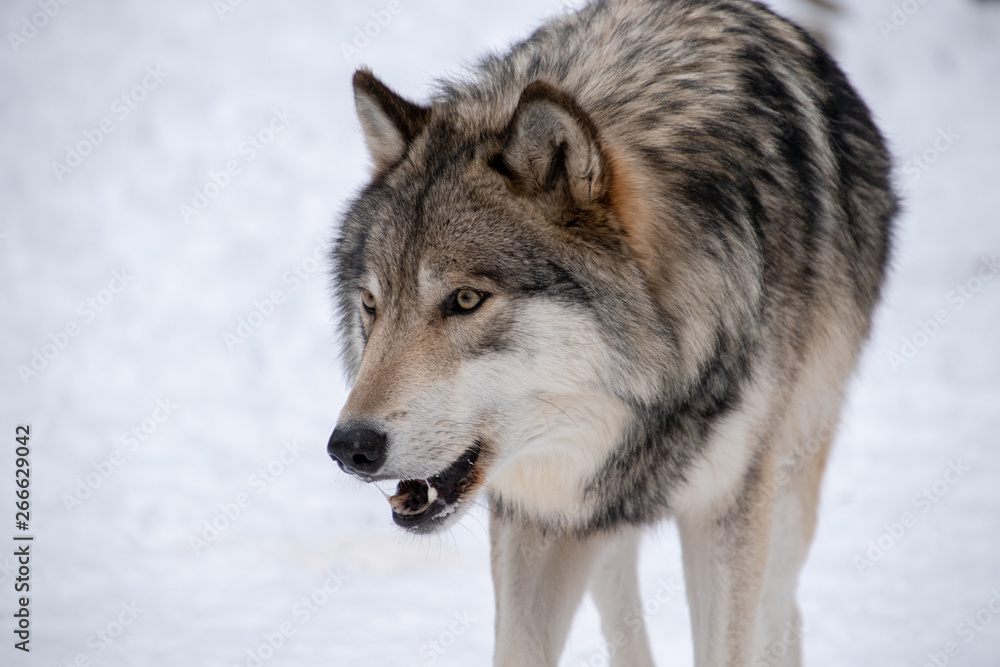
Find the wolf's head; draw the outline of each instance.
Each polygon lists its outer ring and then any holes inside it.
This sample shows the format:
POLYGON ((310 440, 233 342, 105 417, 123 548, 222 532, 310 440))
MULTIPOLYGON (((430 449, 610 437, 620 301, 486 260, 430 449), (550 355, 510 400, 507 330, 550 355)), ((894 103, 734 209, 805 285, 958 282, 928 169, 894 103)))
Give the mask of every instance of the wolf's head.
POLYGON ((643 384, 652 370, 640 358, 667 360, 670 354, 640 349, 660 323, 643 277, 625 246, 612 168, 597 128, 572 98, 547 82, 532 82, 507 102, 464 100, 462 105, 443 100, 425 108, 394 94, 365 69, 354 75, 356 107, 374 165, 373 179, 347 211, 333 258, 346 370, 353 387, 327 449, 343 470, 366 480, 400 480, 391 502, 395 523, 418 532, 435 530, 460 513, 484 485, 496 501, 554 521, 572 521, 567 512, 584 511, 586 493, 628 427, 628 399, 654 391, 643 384))

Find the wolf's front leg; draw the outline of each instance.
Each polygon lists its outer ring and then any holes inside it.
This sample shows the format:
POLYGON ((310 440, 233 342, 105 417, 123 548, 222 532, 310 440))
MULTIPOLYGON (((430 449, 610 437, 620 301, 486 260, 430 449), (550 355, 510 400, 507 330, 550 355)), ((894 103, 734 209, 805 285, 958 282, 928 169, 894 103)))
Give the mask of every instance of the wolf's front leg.
POLYGON ((496 645, 494 659, 494 667, 555 667, 564 645, 574 613, 586 588, 593 563, 601 544, 594 540, 579 540, 572 537, 544 532, 533 526, 499 517, 494 512, 490 520, 491 555, 496 604, 496 645))
POLYGON ((592 574, 591 591, 596 605, 600 613, 602 629, 606 640, 613 649, 610 658, 610 667, 654 667, 643 616, 643 608, 640 596, 637 569, 641 533, 639 529, 629 527, 612 534, 593 538, 602 540, 603 544, 592 574))

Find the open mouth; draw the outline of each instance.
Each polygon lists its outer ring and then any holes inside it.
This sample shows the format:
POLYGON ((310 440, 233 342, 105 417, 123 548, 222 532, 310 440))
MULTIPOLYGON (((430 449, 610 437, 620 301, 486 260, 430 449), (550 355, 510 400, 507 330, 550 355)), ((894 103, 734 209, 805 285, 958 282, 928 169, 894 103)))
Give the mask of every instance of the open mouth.
POLYGON ((428 532, 439 526, 445 518, 455 511, 463 494, 470 488, 473 482, 473 470, 481 449, 478 444, 462 454, 458 459, 442 472, 426 479, 402 480, 398 482, 395 494, 389 498, 394 522, 401 527, 418 532, 428 532))

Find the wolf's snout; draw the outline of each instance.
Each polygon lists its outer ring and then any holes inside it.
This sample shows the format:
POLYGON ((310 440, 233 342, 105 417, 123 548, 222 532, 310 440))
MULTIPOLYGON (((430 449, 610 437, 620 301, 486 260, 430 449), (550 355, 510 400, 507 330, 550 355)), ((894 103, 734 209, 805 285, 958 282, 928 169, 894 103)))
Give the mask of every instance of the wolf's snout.
POLYGON ((328 453, 341 467, 346 472, 366 478, 378 471, 385 461, 387 446, 387 438, 384 433, 363 425, 353 425, 347 424, 336 427, 328 443, 328 453))

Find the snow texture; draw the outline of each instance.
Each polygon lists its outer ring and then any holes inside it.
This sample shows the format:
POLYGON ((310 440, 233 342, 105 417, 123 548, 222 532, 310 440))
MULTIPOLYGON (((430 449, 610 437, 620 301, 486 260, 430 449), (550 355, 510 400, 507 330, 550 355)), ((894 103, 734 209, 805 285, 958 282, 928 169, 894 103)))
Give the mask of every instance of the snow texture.
MULTIPOLYGON (((364 62, 403 94, 425 100, 434 78, 454 74, 489 48, 501 48, 563 8, 554 0, 509 0, 499 3, 400 0, 395 15, 382 0, 348 3, 185 0, 171 3, 17 1, 0 8, 5 43, 0 46, 0 442, 0 575, 0 665, 69 665, 483 665, 492 658, 493 607, 484 514, 479 510, 449 533, 419 540, 399 534, 379 489, 352 482, 327 459, 325 444, 346 394, 334 340, 324 254, 345 201, 365 182, 367 159, 354 113, 349 75, 364 62), (14 649, 14 430, 31 424, 32 639, 30 655, 14 649), (342 51, 379 15, 385 24, 356 53, 342 51)), ((964 667, 1000 665, 1000 588, 1000 223, 1000 6, 968 0, 852 0, 839 16, 822 17, 800 0, 784 0, 779 10, 825 24, 836 55, 873 110, 895 152, 906 211, 899 221, 892 273, 828 469, 818 532, 800 586, 807 665, 920 666, 935 659, 964 667)), ((651 532, 642 555, 641 578, 658 665, 692 664, 692 653, 676 530, 666 523, 651 532)), ((594 606, 583 603, 561 662, 562 666, 606 665, 594 606)))

